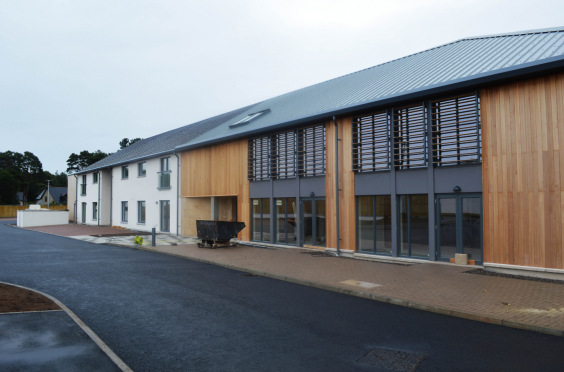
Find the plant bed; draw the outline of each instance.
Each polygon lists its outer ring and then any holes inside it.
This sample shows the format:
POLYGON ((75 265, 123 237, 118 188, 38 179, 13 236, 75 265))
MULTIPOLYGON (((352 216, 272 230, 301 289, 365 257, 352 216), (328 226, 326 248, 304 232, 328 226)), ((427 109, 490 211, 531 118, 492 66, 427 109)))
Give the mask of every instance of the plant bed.
POLYGON ((55 304, 52 300, 38 293, 11 285, 0 284, 0 313, 26 312, 33 311, 61 310, 59 306, 55 304))

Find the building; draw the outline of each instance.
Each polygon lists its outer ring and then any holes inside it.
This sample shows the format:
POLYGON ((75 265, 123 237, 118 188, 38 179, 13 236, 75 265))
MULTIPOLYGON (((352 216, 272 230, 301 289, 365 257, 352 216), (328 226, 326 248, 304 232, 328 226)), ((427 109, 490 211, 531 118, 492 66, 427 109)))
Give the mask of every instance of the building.
POLYGON ((47 205, 53 203, 62 204, 66 204, 67 200, 68 188, 66 187, 49 187, 49 189, 44 189, 39 195, 36 199, 36 204, 43 205, 47 205))
MULTIPOLYGON (((466 38, 260 102, 231 113, 188 140, 168 145, 166 153, 178 156, 178 229, 181 235, 194 236, 196 219, 240 220, 248 226, 238 235, 241 240, 328 250, 356 257, 376 257, 409 260, 452 261, 456 253, 467 253, 470 263, 483 264, 498 270, 518 270, 564 272, 563 223, 564 160, 559 149, 564 146, 564 27, 466 38)), ((113 162, 113 224, 119 225, 120 202, 137 202, 143 192, 132 191, 133 183, 118 191, 119 167, 126 163, 136 168, 139 160, 133 157, 113 162)), ((89 171, 104 168, 97 163, 89 171)), ((162 155, 149 155, 156 161, 162 155)))

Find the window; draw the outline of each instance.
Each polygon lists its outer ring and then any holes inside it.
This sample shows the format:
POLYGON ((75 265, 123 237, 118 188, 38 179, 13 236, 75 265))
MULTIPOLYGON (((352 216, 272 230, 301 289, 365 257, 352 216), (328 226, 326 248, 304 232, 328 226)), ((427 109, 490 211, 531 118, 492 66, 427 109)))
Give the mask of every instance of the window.
POLYGON ((98 219, 98 213, 97 202, 93 202, 92 205, 93 206, 92 213, 92 217, 95 221, 96 220, 98 219))
POLYGON ((128 166, 126 165, 127 166, 122 166, 121 169, 122 175, 121 173, 122 179, 127 179, 129 176, 128 166))
POLYGON ((472 94, 463 96, 445 99, 431 102, 432 140, 432 147, 433 163, 438 166, 455 165, 477 162, 481 162, 481 139, 479 99, 477 94, 472 94))
POLYGON ((235 128, 247 124, 252 120, 263 114, 270 112, 270 108, 262 111, 250 114, 238 121, 233 124, 229 125, 229 128, 235 128))
POLYGON ((168 232, 170 231, 170 201, 160 201, 161 216, 161 231, 168 232))
POLYGON ((265 136, 248 140, 248 179, 256 181, 259 180, 267 180, 270 176, 269 168, 270 140, 269 136, 265 136))
POLYGON ((86 218, 87 214, 86 210, 87 206, 87 203, 83 202, 82 205, 81 215, 82 219, 82 223, 86 223, 86 218))
POLYGON ((325 140, 326 142, 325 124, 301 128, 297 129, 297 174, 300 176, 317 176, 325 174, 325 161, 326 155, 325 140))
POLYGON ((271 144, 271 177, 280 179, 295 177, 295 132, 292 130, 272 135, 271 144))
POLYGON ((326 237, 327 239, 326 230, 327 227, 326 222, 326 203, 325 199, 315 198, 301 198, 302 210, 302 219, 303 223, 302 230, 303 236, 302 241, 304 245, 322 246, 326 246, 326 237))
POLYGON ((161 170, 158 174, 158 188, 161 189, 166 189, 170 188, 171 171, 169 169, 169 157, 165 157, 167 158, 161 158, 160 161, 160 166, 161 170))
POLYGON ((138 201, 138 223, 145 223, 145 213, 146 209, 145 205, 145 201, 138 201))
POLYGON ((81 195, 86 195, 86 175, 82 175, 82 182, 80 186, 81 186, 81 195))
POLYGON ((97 172, 93 173, 93 183, 98 183, 99 174, 100 173, 97 172))
POLYGON ((398 241, 399 245, 399 253, 401 256, 422 257, 429 258, 429 226, 428 203, 428 195, 403 195, 398 197, 399 221, 398 229, 399 237, 398 241))
POLYGON ((270 198, 264 198, 262 199, 251 199, 252 215, 251 230, 251 234, 252 240, 259 241, 270 242, 270 198))
POLYGON ((427 165, 426 155, 427 145, 426 141, 425 116, 425 108, 423 104, 411 106, 393 110, 393 132, 394 154, 394 164, 397 169, 408 169, 416 167, 423 167, 427 165))
POLYGON ((122 222, 128 222, 128 202, 126 201, 122 201, 121 204, 121 218, 122 222))
POLYGON ((282 244, 290 244, 295 245, 297 242, 297 223, 296 219, 297 215, 297 209, 296 198, 283 198, 281 199, 275 199, 275 204, 276 222, 275 226, 276 230, 275 235, 275 242, 282 244))
POLYGON ((145 177, 146 175, 146 162, 140 162, 142 163, 138 163, 138 176, 141 177, 145 177))
POLYGON ((357 196, 357 247, 359 252, 381 254, 392 254, 392 225, 391 202, 391 196, 385 195, 383 196, 357 196))
POLYGON ((390 169, 390 139, 387 110, 376 114, 352 118, 353 156, 353 170, 357 172, 367 172, 390 169))

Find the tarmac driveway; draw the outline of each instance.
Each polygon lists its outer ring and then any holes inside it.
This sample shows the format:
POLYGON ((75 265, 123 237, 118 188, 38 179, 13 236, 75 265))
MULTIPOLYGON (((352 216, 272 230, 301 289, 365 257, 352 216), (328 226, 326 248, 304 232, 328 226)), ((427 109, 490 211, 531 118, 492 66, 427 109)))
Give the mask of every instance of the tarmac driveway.
POLYGON ((356 362, 375 347, 426 355, 416 371, 564 371, 564 338, 470 321, 344 295, 258 276, 243 276, 240 272, 156 253, 96 244, 5 226, 6 221, 0 221, 0 281, 10 282, 47 292, 66 304, 80 318, 134 371, 380 371, 384 369, 356 362))

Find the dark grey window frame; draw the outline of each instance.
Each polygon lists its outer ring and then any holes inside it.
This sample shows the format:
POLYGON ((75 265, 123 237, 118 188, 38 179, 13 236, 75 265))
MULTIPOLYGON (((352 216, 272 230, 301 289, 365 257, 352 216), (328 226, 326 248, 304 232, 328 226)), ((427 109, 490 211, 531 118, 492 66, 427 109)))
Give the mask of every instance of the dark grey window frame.
MULTIPOLYGON (((355 203, 356 211, 355 215, 356 233, 356 252, 364 254, 371 254, 385 256, 392 256, 393 251, 393 247, 389 248, 392 252, 389 253, 379 252, 376 251, 376 240, 375 236, 376 228, 376 197, 390 197, 390 205, 392 196, 389 194, 384 195, 355 195, 355 203), (372 197, 372 206, 373 214, 372 218, 373 244, 372 252, 364 251, 360 250, 360 233, 359 212, 360 214, 359 201, 360 197, 368 197, 366 196, 372 197)), ((393 233, 393 231, 390 232, 393 233)))
POLYGON ((389 110, 383 110, 372 114, 356 116, 352 118, 352 127, 353 171, 358 172, 366 172, 389 171, 391 167, 391 163, 390 154, 391 150, 390 135, 390 114, 389 110))
POLYGON ((125 165, 121 167, 121 179, 128 179, 129 177, 129 166, 127 165, 125 165))
POLYGON ((92 214, 93 220, 98 220, 98 207, 97 202, 92 202, 92 208, 93 206, 92 214))
POLYGON ((139 163, 138 164, 138 177, 146 177, 146 162, 141 162, 139 163), (142 169, 143 167, 144 165, 144 169, 142 169))
MULTIPOLYGON (((273 215, 275 231, 274 232, 275 236, 273 241, 277 244, 284 245, 296 246, 298 242, 297 239, 295 243, 288 243, 288 227, 289 223, 288 214, 288 199, 295 199, 297 204, 298 200, 294 197, 288 198, 274 198, 274 208, 271 212, 271 215, 273 215), (276 233, 278 224, 278 219, 279 217, 277 212, 276 203, 279 200, 283 200, 285 208, 285 213, 284 217, 285 223, 285 242, 278 241, 278 233, 276 233)), ((296 216, 294 217, 297 219, 299 211, 299 206, 297 205, 296 216)), ((296 228, 296 239, 297 237, 297 232, 298 226, 296 220, 295 230, 296 228)), ((262 219, 262 213, 261 216, 262 219)))
POLYGON ((85 196, 86 195, 87 187, 87 177, 86 175, 82 175, 82 183, 80 184, 81 188, 80 194, 81 196, 85 196))
POLYGON ((138 211, 137 216, 138 214, 138 224, 145 224, 146 222, 146 202, 144 201, 138 201, 137 203, 138 211), (143 211, 144 213, 141 212, 143 211))
MULTIPOLYGON (((264 216, 264 212, 263 203, 264 199, 268 200, 269 206, 270 204, 270 199, 268 198, 251 198, 250 208, 251 224, 251 241, 258 242, 270 242, 270 240, 266 241, 264 239, 263 220, 264 216), (261 239, 259 240, 255 240, 254 237, 254 232, 255 234, 253 219, 254 221, 253 210, 253 200, 257 200, 259 201, 260 209, 260 224, 261 228, 260 235, 261 239)), ((273 214, 273 211, 271 206, 269 217, 272 223, 273 214)), ((272 237, 272 232, 270 232, 270 233, 272 237)))
POLYGON ((265 136, 262 136, 248 139, 248 148, 247 159, 248 167, 247 178, 252 181, 269 180, 271 175, 270 165, 271 161, 271 139, 269 134, 265 136))
POLYGON ((170 232, 171 219, 170 206, 170 200, 161 200, 159 201, 159 205, 160 213, 159 211, 160 217, 160 231, 165 232, 170 232), (165 204, 166 202, 168 205, 168 229, 163 229, 165 219, 163 213, 163 208, 165 204))
MULTIPOLYGON (((415 256, 411 255, 411 231, 412 233, 411 224, 411 196, 415 195, 428 196, 428 194, 397 194, 396 197, 396 225, 397 247, 398 257, 408 258, 412 259, 416 259, 429 260, 430 256, 428 251, 426 256, 415 256), (401 255, 401 213, 400 209, 401 207, 400 198, 404 196, 408 196, 408 208, 407 212, 408 216, 408 247, 409 255, 401 255)), ((428 245, 430 240, 430 237, 428 237, 428 245)), ((428 219, 428 223, 431 221, 428 219)), ((430 216, 427 214, 428 218, 430 216)), ((427 228, 428 231, 428 225, 427 228)))
POLYGON ((158 172, 158 185, 157 189, 161 190, 162 189, 171 189, 171 175, 172 171, 170 169, 170 157, 162 157, 164 158, 160 158, 159 162, 160 166, 160 172, 158 172), (168 179, 168 185, 165 184, 165 179, 168 179))
POLYGON ((82 216, 82 223, 86 223, 87 208, 87 204, 86 202, 82 202, 82 212, 81 210, 82 216))
POLYGON ((296 178, 296 129, 277 133, 271 135, 270 154, 270 174, 272 179, 281 179, 296 178))
POLYGON ((297 128, 296 139, 296 152, 297 162, 296 172, 299 177, 309 177, 324 176, 326 173, 326 127, 324 123, 309 126, 297 128))
POLYGON ((99 174, 98 172, 94 172, 93 175, 93 184, 99 183, 98 182, 99 178, 99 174))
POLYGON ((128 223, 128 219, 129 211, 128 201, 122 201, 121 204, 121 222, 124 223, 128 223), (127 209, 127 216, 126 213, 126 207, 127 209))
POLYGON ((300 208, 299 212, 300 214, 301 246, 305 245, 305 220, 303 203, 306 201, 312 201, 312 239, 313 243, 309 246, 320 247, 327 247, 327 201, 325 197, 309 197, 305 198, 300 198, 300 208), (317 208, 316 203, 319 201, 325 201, 325 244, 320 245, 316 243, 318 237, 317 224, 313 221, 316 221, 317 217, 317 208))

